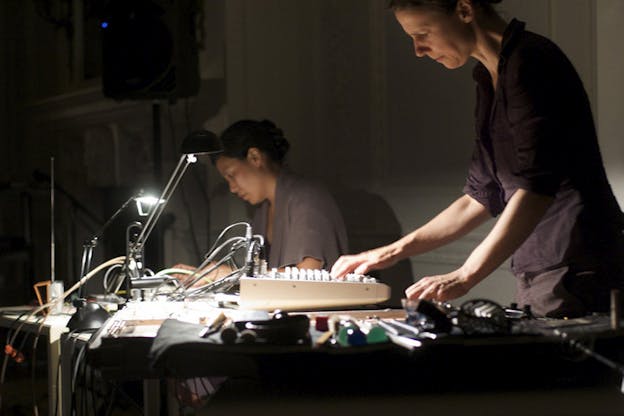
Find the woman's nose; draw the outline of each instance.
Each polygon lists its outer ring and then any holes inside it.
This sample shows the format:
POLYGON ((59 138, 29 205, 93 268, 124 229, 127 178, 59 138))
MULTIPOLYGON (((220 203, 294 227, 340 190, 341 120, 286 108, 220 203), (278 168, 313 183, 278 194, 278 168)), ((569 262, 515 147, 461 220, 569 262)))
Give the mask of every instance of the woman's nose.
POLYGON ((230 181, 228 181, 229 189, 231 193, 236 193, 237 189, 237 188, 234 182, 230 181))
POLYGON ((415 55, 420 58, 425 56, 426 49, 427 48, 414 41, 414 47, 415 55))

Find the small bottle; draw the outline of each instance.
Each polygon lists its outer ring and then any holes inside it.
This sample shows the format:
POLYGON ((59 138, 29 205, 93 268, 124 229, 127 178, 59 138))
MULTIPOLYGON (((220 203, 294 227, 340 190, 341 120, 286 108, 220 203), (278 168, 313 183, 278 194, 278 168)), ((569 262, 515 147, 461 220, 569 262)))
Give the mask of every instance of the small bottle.
POLYGON ((64 300, 63 296, 64 290, 64 286, 62 281, 54 281, 50 283, 48 291, 48 303, 55 302, 50 306, 49 310, 51 314, 60 314, 63 312, 64 300))

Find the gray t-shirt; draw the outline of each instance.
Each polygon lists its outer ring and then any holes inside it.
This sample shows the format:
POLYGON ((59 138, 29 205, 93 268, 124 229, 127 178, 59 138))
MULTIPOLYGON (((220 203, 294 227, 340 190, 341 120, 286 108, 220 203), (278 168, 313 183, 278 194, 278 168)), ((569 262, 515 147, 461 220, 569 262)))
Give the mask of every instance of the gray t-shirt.
MULTIPOLYGON (((335 201, 327 189, 318 183, 305 179, 289 172, 282 171, 277 179, 272 243, 270 245, 266 241, 268 268, 290 266, 300 263, 305 257, 311 257, 322 261, 322 268, 329 269, 341 254, 347 254, 348 246, 346 228, 340 211, 335 201)), ((263 201, 255 212, 253 220, 253 231, 266 237, 267 219, 269 206, 268 201, 263 201)))

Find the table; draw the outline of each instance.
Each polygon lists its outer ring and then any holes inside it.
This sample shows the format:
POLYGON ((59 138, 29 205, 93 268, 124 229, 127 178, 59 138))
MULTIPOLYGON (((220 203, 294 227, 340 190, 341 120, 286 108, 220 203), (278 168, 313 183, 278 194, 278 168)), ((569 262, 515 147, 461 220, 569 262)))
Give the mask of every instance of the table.
MULTIPOLYGON (((35 334, 40 334, 47 340, 46 344, 47 354, 47 367, 49 410, 49 415, 62 414, 63 406, 61 388, 57 381, 62 378, 62 373, 59 374, 60 369, 59 362, 61 355, 61 335, 69 330, 65 327, 71 316, 68 312, 63 314, 49 315, 44 318, 24 315, 19 322, 25 322, 20 331, 35 334)), ((15 329, 19 323, 16 321, 21 312, 31 309, 28 307, 4 307, 0 309, 0 326, 6 328, 15 329)))
MULTIPOLYGON (((199 376, 226 376, 233 380, 244 379, 253 383, 231 389, 217 401, 221 411, 226 412, 232 406, 252 412, 255 403, 271 404, 272 399, 283 401, 293 410, 301 403, 312 404, 320 398, 337 400, 338 406, 342 403, 362 403, 363 398, 379 403, 396 397, 413 404, 416 396, 434 395, 440 392, 469 395, 513 389, 523 392, 533 389, 554 389, 574 391, 608 385, 617 393, 621 377, 596 361, 585 357, 569 347, 560 336, 532 334, 470 336, 447 336, 424 343, 421 348, 407 349, 392 343, 354 347, 312 347, 308 345, 224 345, 193 342, 177 344, 158 366, 154 367, 148 358, 159 323, 154 320, 144 323, 152 329, 134 336, 115 338, 107 337, 104 330, 90 340, 89 363, 100 371, 103 377, 114 379, 142 379, 154 381, 172 377, 181 378, 199 376)), ((578 339, 589 339, 594 349, 621 363, 624 358, 624 333, 620 330, 613 331, 603 326, 590 326, 595 320, 591 317, 586 328, 576 328, 578 339)), ((394 314, 398 311, 343 311, 335 313, 373 315, 394 314)), ((145 415, 159 415, 159 406, 152 405, 145 415)), ((180 336, 185 331, 197 331, 193 327, 181 325, 180 336)), ((571 322, 554 322, 561 327, 571 328, 571 322)), ((603 323, 609 318, 596 317, 603 323)))

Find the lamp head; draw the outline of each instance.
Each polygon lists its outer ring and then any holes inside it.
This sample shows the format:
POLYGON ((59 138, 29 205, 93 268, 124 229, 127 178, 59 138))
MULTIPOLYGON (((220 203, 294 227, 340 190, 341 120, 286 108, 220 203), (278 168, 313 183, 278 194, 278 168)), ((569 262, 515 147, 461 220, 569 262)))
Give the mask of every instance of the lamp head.
POLYGON ((222 152, 223 148, 220 140, 216 134, 207 130, 198 130, 191 133, 184 138, 180 149, 182 154, 213 154, 222 152))
POLYGON ((110 314, 100 305, 94 302, 82 302, 76 305, 77 309, 68 322, 67 326, 70 330, 75 331, 100 328, 109 317, 110 319, 110 314))
POLYGON ((135 198, 136 205, 139 216, 147 216, 151 208, 156 205, 164 203, 165 201, 164 199, 160 199, 154 196, 150 195, 142 195, 135 198), (149 208, 146 211, 145 207, 149 208))

